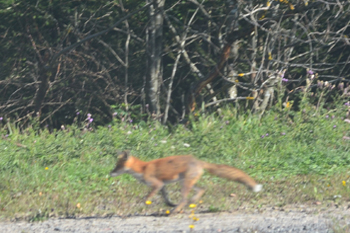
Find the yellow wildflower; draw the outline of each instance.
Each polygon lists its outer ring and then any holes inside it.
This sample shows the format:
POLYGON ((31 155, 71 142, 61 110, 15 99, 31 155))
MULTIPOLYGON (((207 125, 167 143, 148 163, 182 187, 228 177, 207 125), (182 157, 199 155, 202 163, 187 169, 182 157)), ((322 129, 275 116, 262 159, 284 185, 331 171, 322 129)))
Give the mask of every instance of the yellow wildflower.
POLYGON ((48 167, 45 167, 45 170, 48 170, 48 167))
POLYGON ((170 211, 168 210, 166 210, 166 214, 170 214, 170 211))
POLYGON ((196 204, 190 204, 189 207, 191 208, 195 208, 196 206, 196 204))
POLYGON ((271 60, 272 60, 272 55, 270 51, 268 54, 268 59, 271 60))
POLYGON ((246 97, 247 100, 254 100, 254 97, 246 97))
POLYGON ((79 203, 77 203, 76 207, 79 208, 81 207, 81 204, 79 203))
POLYGON ((290 9, 293 10, 296 8, 291 4, 289 4, 290 9))
POLYGON ((242 73, 238 74, 239 77, 243 77, 244 75, 244 73, 242 73))
POLYGON ((144 203, 147 205, 153 204, 152 203, 152 201, 148 200, 144 203))
POLYGON ((189 228, 192 229, 195 227, 195 226, 191 224, 190 226, 189 224, 189 228))
POLYGON ((346 181, 344 179, 342 182, 343 187, 344 186, 346 186, 346 181))

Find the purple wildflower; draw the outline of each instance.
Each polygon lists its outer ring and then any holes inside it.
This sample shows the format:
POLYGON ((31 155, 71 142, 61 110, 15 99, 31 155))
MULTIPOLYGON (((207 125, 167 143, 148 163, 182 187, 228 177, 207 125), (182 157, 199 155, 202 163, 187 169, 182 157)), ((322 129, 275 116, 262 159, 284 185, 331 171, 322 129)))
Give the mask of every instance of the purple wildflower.
POLYGON ((226 121, 225 124, 228 125, 229 123, 229 121, 226 121))
POLYGON ((282 137, 283 136, 287 134, 284 132, 281 133, 282 137))
POLYGON ((334 130, 336 127, 336 125, 334 125, 333 128, 334 130))
POLYGON ((335 117, 336 116, 332 115, 331 118, 334 119, 335 117))
POLYGON ((77 113, 76 111, 76 115, 79 115, 80 114, 79 110, 77 113))
POLYGON ((131 119, 130 122, 131 123, 134 121, 131 119))
POLYGON ((267 132, 265 135, 266 137, 270 135, 268 134, 267 132))
POLYGON ((261 138, 264 138, 265 136, 266 135, 262 135, 261 138))
POLYGON ((157 146, 159 144, 156 143, 153 145, 157 146))
POLYGON ((6 138, 10 135, 6 134, 5 137, 6 138))
POLYGON ((148 108, 149 106, 149 104, 146 104, 145 107, 148 108))
POLYGON ((117 116, 118 114, 119 113, 115 112, 113 113, 113 117, 117 116))
POLYGON ((323 83, 324 85, 323 81, 319 81, 318 79, 317 83, 317 87, 322 89, 323 87, 323 83))
POLYGON ((109 123, 108 128, 111 128, 111 125, 109 123))
POLYGON ((3 119, 3 117, 0 117, 0 121, 4 120, 3 119))
POLYGON ((307 73, 310 75, 313 75, 315 73, 311 70, 310 69, 307 73))
POLYGON ((92 115, 89 113, 88 112, 87 116, 88 121, 90 119, 92 115))
POLYGON ((329 115, 326 115, 325 118, 328 119, 329 117, 329 115))
POLYGON ((283 83, 284 82, 288 82, 289 80, 285 78, 282 78, 283 83))
POLYGON ((350 106, 349 102, 347 102, 343 105, 347 106, 350 106))
POLYGON ((93 118, 90 118, 89 121, 89 123, 92 123, 93 122, 93 118))

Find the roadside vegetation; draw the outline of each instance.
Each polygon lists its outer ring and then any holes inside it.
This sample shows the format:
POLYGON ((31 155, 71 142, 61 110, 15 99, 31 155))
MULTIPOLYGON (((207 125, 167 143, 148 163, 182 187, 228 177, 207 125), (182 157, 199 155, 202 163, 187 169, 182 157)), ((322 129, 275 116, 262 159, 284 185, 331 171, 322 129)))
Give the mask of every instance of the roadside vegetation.
MULTIPOLYGON (((178 125, 171 128, 151 121, 134 123, 132 119, 116 113, 113 122, 109 126, 94 127, 93 116, 86 116, 73 112, 75 119, 73 124, 52 132, 35 127, 35 119, 32 119, 32 126, 21 132, 13 125, 1 121, 0 192, 0 219, 23 219, 32 221, 55 217, 95 216, 149 214, 165 214, 168 209, 159 194, 150 206, 144 204, 144 198, 149 189, 146 185, 141 185, 128 174, 115 178, 110 178, 109 173, 116 161, 117 150, 131 150, 132 154, 145 161, 176 154, 192 154, 200 159, 210 162, 228 164, 242 169, 264 185, 264 191, 256 194, 249 191, 242 185, 205 174, 198 184, 207 190, 201 203, 197 208, 197 212, 230 211, 240 209, 263 210, 269 208, 282 208, 307 204, 323 207, 331 207, 347 208, 350 203, 350 162, 349 149, 350 125, 346 115, 349 109, 348 102, 339 102, 333 109, 322 108, 317 110, 311 106, 305 105, 297 111, 291 111, 289 107, 269 111, 262 119, 252 114, 240 114, 237 108, 223 108, 220 116, 197 112, 187 125, 178 125), (7 129, 11 129, 10 136, 7 129)), ((179 186, 175 184, 167 188, 173 201, 179 201, 179 186)), ((185 212, 190 212, 189 207, 185 212)))

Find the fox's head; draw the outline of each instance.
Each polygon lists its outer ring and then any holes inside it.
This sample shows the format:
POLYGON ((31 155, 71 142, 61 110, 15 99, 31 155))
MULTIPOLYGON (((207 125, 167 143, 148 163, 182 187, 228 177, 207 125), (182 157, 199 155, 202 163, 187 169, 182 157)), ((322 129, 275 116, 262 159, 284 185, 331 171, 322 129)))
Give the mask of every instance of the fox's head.
POLYGON ((125 165, 129 157, 130 153, 129 151, 122 151, 124 152, 120 152, 118 156, 118 160, 114 169, 110 172, 110 176, 113 177, 118 176, 126 172, 125 165))

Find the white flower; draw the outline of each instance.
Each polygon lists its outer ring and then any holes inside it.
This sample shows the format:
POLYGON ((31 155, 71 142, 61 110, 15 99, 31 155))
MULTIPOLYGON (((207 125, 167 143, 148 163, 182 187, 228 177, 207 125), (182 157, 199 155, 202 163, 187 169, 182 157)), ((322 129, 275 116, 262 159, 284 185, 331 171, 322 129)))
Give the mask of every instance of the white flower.
POLYGON ((190 144, 184 143, 184 145, 183 143, 184 147, 190 147, 190 144))

